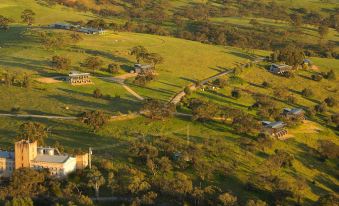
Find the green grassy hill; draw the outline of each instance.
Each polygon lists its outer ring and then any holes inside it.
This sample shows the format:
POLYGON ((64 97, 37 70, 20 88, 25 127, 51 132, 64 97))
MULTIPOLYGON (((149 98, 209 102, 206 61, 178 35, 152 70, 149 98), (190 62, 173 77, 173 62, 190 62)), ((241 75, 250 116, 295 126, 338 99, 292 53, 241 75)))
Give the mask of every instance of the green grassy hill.
MULTIPOLYGON (((121 112, 138 111, 142 105, 120 85, 102 80, 98 76, 113 76, 105 72, 98 71, 93 78, 94 85, 80 86, 72 86, 65 82, 47 84, 36 80, 43 78, 65 75, 69 72, 51 69, 50 62, 53 55, 60 55, 68 57, 73 61, 70 70, 86 70, 80 65, 86 57, 97 56, 103 59, 105 68, 109 63, 117 63, 122 66, 119 74, 125 74, 137 60, 128 53, 131 47, 140 45, 164 57, 164 62, 157 67, 157 79, 143 87, 133 84, 132 78, 126 83, 141 96, 155 98, 167 101, 188 85, 216 74, 226 69, 232 69, 251 60, 254 54, 261 57, 269 55, 270 51, 255 50, 250 53, 238 48, 212 45, 169 37, 135 33, 110 31, 103 35, 82 35, 83 39, 79 43, 71 44, 59 49, 45 50, 36 36, 36 31, 52 31, 39 26, 61 21, 76 21, 96 18, 89 12, 79 12, 63 6, 48 7, 33 0, 1 0, 0 5, 0 14, 19 20, 21 11, 27 8, 33 9, 37 14, 37 23, 29 28, 21 24, 13 24, 7 32, 0 32, 0 72, 8 71, 29 74, 33 80, 31 88, 11 87, 0 84, 0 113, 11 113, 13 108, 20 108, 19 113, 30 114, 73 116, 88 110, 102 110, 111 114, 121 112), (100 88, 104 95, 110 95, 111 99, 96 99, 92 94, 95 88, 100 88)), ((94 147, 94 156, 96 163, 104 158, 112 160, 115 164, 124 164, 138 168, 150 175, 146 166, 139 164, 132 159, 129 151, 131 144, 140 136, 151 142, 162 136, 173 138, 178 148, 185 148, 189 151, 189 145, 200 149, 202 158, 211 167, 227 167, 232 164, 237 165, 233 170, 213 173, 211 178, 205 181, 203 186, 210 184, 218 186, 224 191, 230 190, 241 199, 241 204, 252 198, 258 198, 270 201, 271 196, 267 193, 257 193, 247 190, 246 183, 251 175, 255 175, 263 162, 278 149, 284 149, 294 156, 293 167, 280 169, 276 175, 292 183, 299 177, 304 177, 308 185, 303 200, 305 205, 312 205, 320 196, 329 192, 338 192, 337 164, 336 160, 320 161, 314 153, 318 146, 317 140, 330 140, 339 145, 336 130, 325 121, 331 115, 339 112, 338 105, 303 125, 289 129, 292 138, 285 141, 274 141, 272 147, 263 151, 250 152, 239 143, 244 138, 255 138, 236 134, 230 123, 223 123, 216 121, 198 122, 185 117, 174 117, 164 121, 154 121, 141 116, 130 119, 112 121, 95 134, 86 126, 78 121, 69 121, 36 119, 27 119, 0 117, 0 147, 10 147, 18 134, 20 125, 26 121, 38 121, 48 125, 50 133, 46 141, 50 145, 58 141, 68 149, 94 147), (187 124, 190 130, 190 138, 187 144, 187 124)), ((330 95, 338 100, 338 81, 322 79, 319 83, 310 79, 310 75, 332 69, 339 75, 339 59, 311 58, 318 70, 299 70, 295 72, 295 77, 290 79, 274 75, 266 71, 267 63, 261 63, 245 70, 238 76, 237 81, 229 81, 225 88, 215 91, 198 91, 190 96, 203 99, 242 110, 255 116, 255 111, 249 111, 248 107, 254 103, 253 93, 260 93, 272 96, 276 87, 285 87, 289 89, 289 94, 296 98, 296 103, 291 104, 281 99, 274 100, 281 109, 285 107, 313 107, 330 95), (310 98, 303 98, 299 91, 307 87, 313 89, 314 95, 310 98), (241 99, 230 98, 231 91, 235 88, 241 89, 241 99), (273 86, 265 89, 261 86, 265 80, 273 86)), ((195 185, 199 185, 199 176, 192 166, 185 170, 177 166, 174 170, 183 172, 190 177, 195 185)), ((227 21, 240 25, 248 26, 249 18, 227 18, 227 21)), ((278 23, 264 19, 258 19, 262 22, 285 28, 285 23, 278 23)), ((331 32, 328 37, 331 41, 338 41, 338 33, 331 32)), ((313 28, 305 28, 306 36, 317 35, 313 28)), ((308 1, 311 8, 319 8, 320 1, 308 1)), ((174 1, 173 5, 180 6, 185 5, 186 1, 174 1)), ((69 36, 69 31, 52 30, 69 36)), ((291 197, 286 204, 295 204, 291 197)), ((298 7, 297 1, 293 1, 293 6, 298 7)), ((305 40, 312 42, 316 37, 305 40)), ((333 4, 320 4, 325 7, 333 4)), ((215 19, 222 22, 225 19, 215 19)))

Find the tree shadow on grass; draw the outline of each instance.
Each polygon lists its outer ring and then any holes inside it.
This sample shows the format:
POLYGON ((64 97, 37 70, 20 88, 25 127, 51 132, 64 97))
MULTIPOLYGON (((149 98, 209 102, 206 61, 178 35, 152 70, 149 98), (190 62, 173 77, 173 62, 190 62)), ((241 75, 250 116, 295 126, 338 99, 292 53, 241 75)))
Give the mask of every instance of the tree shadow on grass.
POLYGON ((190 79, 186 77, 180 77, 181 80, 183 80, 187 81, 191 83, 195 83, 198 81, 191 79, 190 79))
POLYGON ((158 82, 162 84, 163 84, 177 88, 182 88, 182 87, 177 85, 166 82, 162 81, 156 81, 158 82))
POLYGON ((235 105, 239 107, 246 108, 248 108, 248 106, 241 104, 233 102, 230 101, 225 98, 231 98, 227 96, 220 93, 218 93, 214 91, 210 91, 208 92, 199 93, 199 95, 203 96, 203 97, 217 101, 222 103, 226 103, 231 105, 235 105), (211 94, 208 94, 209 93, 211 94), (213 94, 215 95, 212 95, 213 94))
POLYGON ((317 175, 315 178, 316 181, 324 185, 329 188, 334 192, 338 194, 339 192, 339 185, 335 184, 332 180, 328 178, 323 175, 317 175))
POLYGON ((82 107, 83 111, 79 111, 77 112, 82 112, 85 110, 103 110, 109 113, 116 112, 121 112, 126 113, 130 111, 136 110, 140 107, 137 103, 126 99, 120 98, 109 100, 105 100, 108 101, 107 104, 100 103, 93 101, 88 101, 66 96, 58 95, 48 95, 47 98, 53 99, 57 100, 57 101, 67 105, 76 105, 82 107))
POLYGON ((111 59, 112 61, 119 62, 126 64, 128 64, 132 65, 134 63, 129 60, 125 58, 113 55, 112 53, 102 51, 91 49, 86 49, 74 46, 73 49, 76 49, 81 50, 88 54, 96 56, 101 56, 108 59, 111 59))

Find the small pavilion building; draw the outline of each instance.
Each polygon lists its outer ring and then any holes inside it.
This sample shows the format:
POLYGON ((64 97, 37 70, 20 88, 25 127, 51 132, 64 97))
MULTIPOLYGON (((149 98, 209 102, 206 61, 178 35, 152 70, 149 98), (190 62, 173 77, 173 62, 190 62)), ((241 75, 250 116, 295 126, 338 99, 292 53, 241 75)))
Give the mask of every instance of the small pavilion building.
POLYGON ((77 71, 73 71, 69 73, 68 80, 70 84, 74 85, 78 85, 91 84, 92 82, 90 78, 90 74, 88 73, 82 73, 77 71))

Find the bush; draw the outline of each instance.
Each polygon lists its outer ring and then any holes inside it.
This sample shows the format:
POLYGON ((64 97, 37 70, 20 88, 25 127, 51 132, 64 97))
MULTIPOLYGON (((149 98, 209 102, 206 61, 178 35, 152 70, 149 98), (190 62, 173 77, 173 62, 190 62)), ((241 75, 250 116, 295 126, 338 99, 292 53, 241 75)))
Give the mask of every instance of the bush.
POLYGON ((327 111, 327 104, 324 102, 315 106, 315 111, 319 113, 323 113, 327 111))
POLYGON ((265 88, 270 88, 271 86, 271 84, 269 82, 265 81, 262 83, 262 86, 265 88))
POLYGON ((309 97, 313 96, 313 91, 310 89, 308 88, 306 88, 302 90, 301 94, 305 97, 309 97))
POLYGON ((15 106, 11 108, 11 112, 16 113, 17 113, 21 111, 21 107, 19 106, 15 106))
POLYGON ((231 96, 234 98, 239 99, 241 96, 241 94, 239 90, 235 89, 233 89, 231 93, 231 96))
POLYGON ((188 86, 187 85, 184 89, 184 91, 186 95, 190 95, 192 92, 190 87, 188 86))
POLYGON ((294 73, 291 72, 291 71, 287 71, 283 73, 283 76, 287 78, 293 78, 294 77, 294 73))
POLYGON ((331 97, 327 97, 324 101, 327 105, 327 106, 332 107, 336 105, 337 103, 335 98, 331 97))
POLYGON ((107 68, 107 72, 114 74, 118 73, 119 71, 119 66, 117 64, 113 63, 111 64, 109 64, 107 68))
POLYGON ((52 59, 52 67, 57 69, 64 70, 70 67, 71 63, 71 60, 68 58, 60 56, 53 56, 52 59))
POLYGON ((319 74, 316 74, 311 76, 312 80, 317 81, 321 81, 323 77, 323 76, 319 74))
POLYGON ((97 88, 93 91, 93 96, 96 98, 101 98, 103 96, 101 90, 97 88))
POLYGON ((295 97, 291 95, 292 96, 288 96, 287 101, 289 104, 296 104, 297 101, 295 97))
POLYGON ((326 79, 331 80, 335 80, 336 79, 336 75, 334 71, 332 70, 330 70, 330 71, 326 73, 322 72, 321 75, 326 79))

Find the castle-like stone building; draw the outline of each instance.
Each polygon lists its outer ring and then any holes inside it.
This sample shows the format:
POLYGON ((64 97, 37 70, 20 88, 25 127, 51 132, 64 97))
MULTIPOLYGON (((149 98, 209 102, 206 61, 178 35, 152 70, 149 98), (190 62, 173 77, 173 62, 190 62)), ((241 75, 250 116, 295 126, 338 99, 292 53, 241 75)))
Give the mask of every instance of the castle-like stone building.
POLYGON ((72 157, 66 154, 61 154, 57 149, 49 147, 38 147, 36 141, 32 142, 28 140, 22 140, 15 143, 15 147, 14 152, 0 151, 0 176, 8 177, 13 173, 14 169, 27 168, 32 168, 38 170, 47 169, 50 173, 52 175, 60 177, 63 177, 77 169, 85 169, 88 165, 88 153, 81 155, 76 155, 76 157, 72 157))

